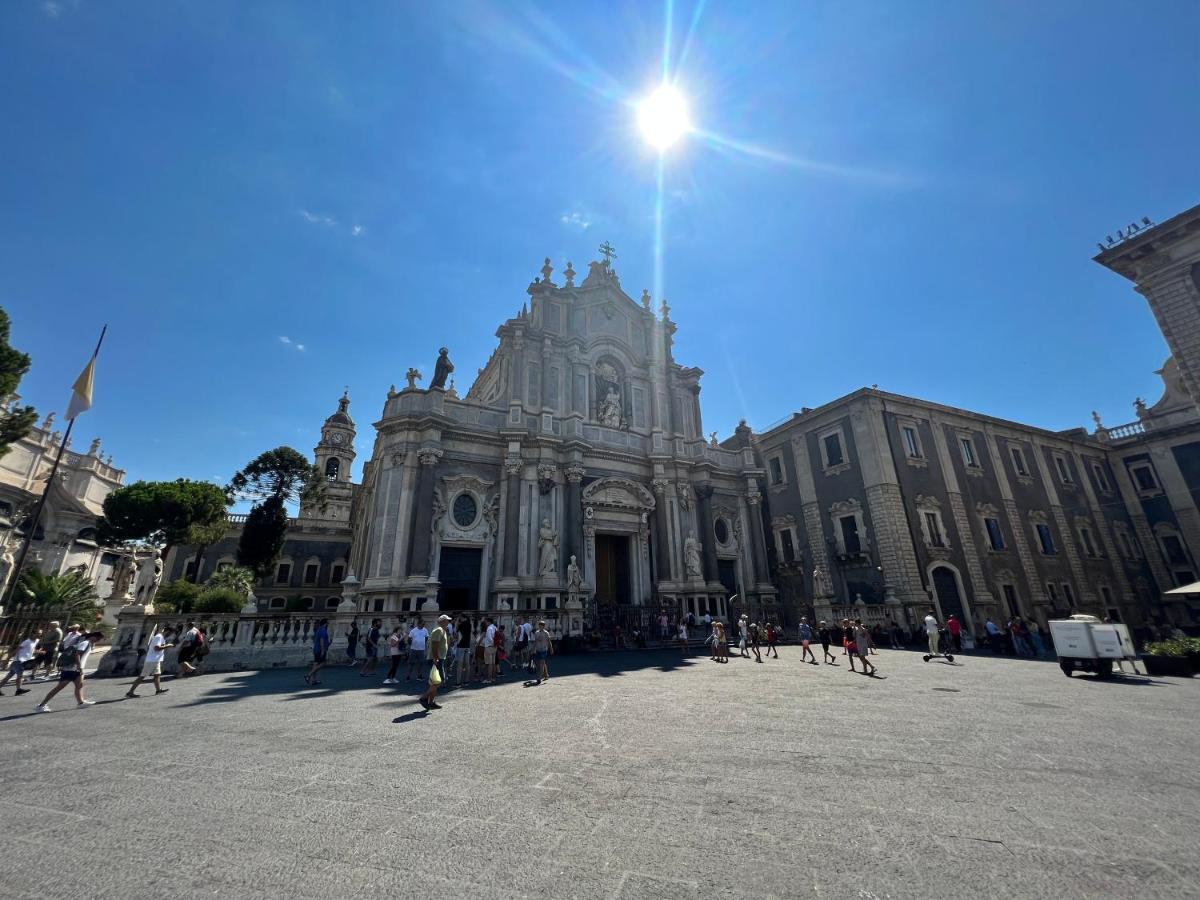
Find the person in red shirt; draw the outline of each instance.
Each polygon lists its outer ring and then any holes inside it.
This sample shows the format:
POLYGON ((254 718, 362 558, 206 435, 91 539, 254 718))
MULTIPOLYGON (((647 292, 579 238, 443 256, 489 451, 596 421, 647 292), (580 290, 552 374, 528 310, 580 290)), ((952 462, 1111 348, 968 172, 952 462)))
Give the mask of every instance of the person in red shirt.
POLYGON ((955 652, 961 652, 962 648, 961 635, 962 626, 960 622, 954 615, 950 615, 947 620, 947 629, 951 637, 955 652))

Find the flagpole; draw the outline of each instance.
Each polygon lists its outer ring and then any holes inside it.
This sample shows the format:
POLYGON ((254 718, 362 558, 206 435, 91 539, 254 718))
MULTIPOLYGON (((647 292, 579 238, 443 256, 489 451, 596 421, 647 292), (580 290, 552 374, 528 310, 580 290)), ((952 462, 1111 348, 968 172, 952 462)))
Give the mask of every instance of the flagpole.
MULTIPOLYGON (((33 537, 41 517, 50 490, 58 471, 62 457, 70 437, 76 417, 72 417, 68 422, 68 426, 60 443, 45 487, 35 507, 31 520, 27 525, 20 552, 4 592, 0 606, 7 607, 14 593, 28 554, 33 537)), ((99 339, 93 354, 92 360, 96 360, 108 326, 104 324, 99 339)))

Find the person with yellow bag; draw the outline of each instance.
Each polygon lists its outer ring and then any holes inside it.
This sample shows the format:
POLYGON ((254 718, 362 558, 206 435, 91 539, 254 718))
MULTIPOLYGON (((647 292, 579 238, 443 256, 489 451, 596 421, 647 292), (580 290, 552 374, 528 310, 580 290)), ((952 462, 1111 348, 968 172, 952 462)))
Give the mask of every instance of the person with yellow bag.
POLYGON ((435 628, 430 632, 426 641, 426 659, 429 663, 428 686, 426 692, 418 699, 421 706, 427 710, 443 708, 436 701, 437 692, 444 679, 443 665, 448 653, 449 641, 445 626, 452 619, 444 614, 439 617, 435 628))

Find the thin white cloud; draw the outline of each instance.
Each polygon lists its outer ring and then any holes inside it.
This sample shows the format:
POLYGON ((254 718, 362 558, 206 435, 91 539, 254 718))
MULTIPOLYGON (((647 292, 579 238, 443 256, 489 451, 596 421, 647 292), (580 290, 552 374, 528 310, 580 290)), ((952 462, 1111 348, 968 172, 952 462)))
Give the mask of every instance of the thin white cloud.
POLYGON ((286 344, 292 344, 291 340, 288 336, 284 336, 280 335, 278 339, 281 343, 286 344))
POLYGON ((306 348, 304 344, 297 344, 295 345, 297 350, 303 352, 306 348))
POLYGON ((577 228, 584 232, 592 226, 592 220, 583 213, 579 211, 570 211, 562 214, 560 218, 561 223, 566 226, 577 228))
POLYGON ((279 342, 287 346, 291 346, 299 352, 302 352, 306 350, 306 346, 302 343, 295 342, 288 336, 282 335, 278 337, 279 342))
POLYGON ((355 224, 352 228, 351 233, 353 237, 358 237, 362 235, 365 231, 365 227, 359 224, 355 224))
POLYGON ((321 225, 325 227, 336 227, 338 223, 334 217, 328 215, 312 212, 306 209, 300 209, 299 214, 303 219, 311 224, 321 225))
POLYGON ((56 18, 60 16, 62 12, 62 5, 54 0, 47 0, 42 4, 42 8, 45 14, 53 18, 56 18))

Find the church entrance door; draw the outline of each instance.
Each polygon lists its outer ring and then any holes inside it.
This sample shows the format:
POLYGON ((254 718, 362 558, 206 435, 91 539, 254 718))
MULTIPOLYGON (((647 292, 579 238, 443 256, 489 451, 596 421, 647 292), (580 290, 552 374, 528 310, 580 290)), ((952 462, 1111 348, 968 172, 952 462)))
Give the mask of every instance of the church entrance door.
POLYGON ((456 547, 443 545, 440 550, 439 579, 441 583, 438 602, 441 608, 455 610, 479 608, 479 588, 481 573, 483 549, 476 547, 456 547))
POLYGON ((966 622, 962 600, 958 589, 957 580, 953 571, 945 566, 940 566, 932 570, 932 578, 941 613, 944 618, 954 615, 961 622, 966 622))
POLYGON ((630 564, 630 539, 628 535, 598 533, 595 537, 596 583, 596 598, 603 605, 627 605, 631 603, 630 564))

